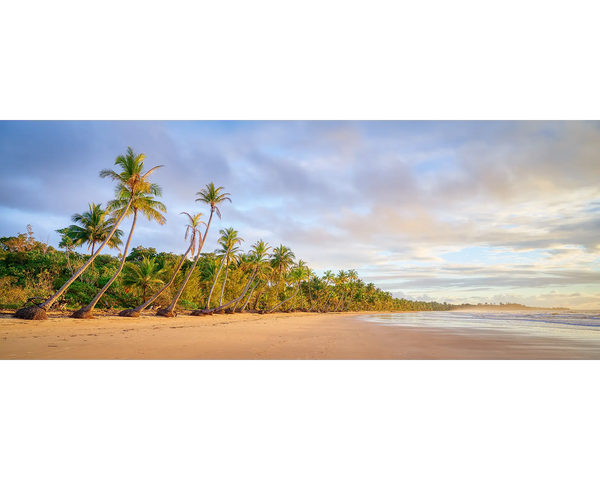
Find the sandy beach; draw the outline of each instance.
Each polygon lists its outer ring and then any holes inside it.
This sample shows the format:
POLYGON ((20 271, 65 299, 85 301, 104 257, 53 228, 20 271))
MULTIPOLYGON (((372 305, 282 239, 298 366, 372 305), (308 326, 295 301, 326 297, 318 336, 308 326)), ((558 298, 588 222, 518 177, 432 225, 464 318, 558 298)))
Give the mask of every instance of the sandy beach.
POLYGON ((261 315, 257 314, 216 315, 203 317, 180 316, 170 319, 148 315, 134 319, 115 316, 100 316, 92 320, 73 319, 61 314, 50 314, 49 320, 33 321, 14 319, 6 312, 0 315, 0 359, 7 359, 248 359, 528 359, 600 359, 600 348, 570 340, 505 333, 483 332, 455 329, 451 332, 443 329, 382 325, 364 321, 362 313, 326 314, 302 313, 261 315))

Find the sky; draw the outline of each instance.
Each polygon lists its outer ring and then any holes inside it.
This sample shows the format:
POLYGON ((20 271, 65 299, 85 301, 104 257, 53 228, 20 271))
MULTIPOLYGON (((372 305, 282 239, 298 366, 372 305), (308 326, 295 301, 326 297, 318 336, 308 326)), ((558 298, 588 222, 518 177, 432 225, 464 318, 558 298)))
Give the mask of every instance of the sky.
MULTIPOLYGON (((114 167, 114 159, 130 146, 138 153, 146 154, 146 167, 165 165, 152 176, 163 189, 162 201, 169 208, 165 226, 140 219, 131 244, 155 247, 159 251, 181 253, 186 250, 184 212, 210 214, 206 206, 195 202, 196 194, 211 181, 231 195, 232 203, 222 206, 222 220, 214 219, 204 251, 215 250, 219 229, 234 227, 242 238, 245 252, 260 238, 273 246, 286 245, 320 275, 326 270, 356 269, 361 278, 401 298, 457 303, 516 302, 531 306, 591 309, 600 307, 600 122, 586 121, 187 121, 0 121, 0 236, 14 236, 32 224, 36 237, 57 246, 60 237, 54 230, 69 226, 71 214, 84 212, 92 202, 104 204, 113 197, 114 183, 97 175, 101 169, 114 167)), ((129 221, 124 222, 121 229, 128 233, 129 221)))

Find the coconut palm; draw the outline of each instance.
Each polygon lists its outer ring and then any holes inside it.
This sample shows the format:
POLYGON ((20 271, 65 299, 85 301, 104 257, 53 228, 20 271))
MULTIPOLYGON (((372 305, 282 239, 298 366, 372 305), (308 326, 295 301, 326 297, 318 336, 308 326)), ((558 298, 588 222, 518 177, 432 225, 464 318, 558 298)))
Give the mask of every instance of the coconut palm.
POLYGON ((273 249, 273 254, 271 254, 271 265, 278 273, 279 277, 288 272, 293 264, 295 259, 294 253, 287 247, 281 244, 280 246, 273 249))
MULTIPOLYGON (((220 265, 209 293, 206 306, 207 311, 210 307, 210 300, 224 263, 226 263, 228 267, 230 261, 235 255, 230 255, 230 250, 233 249, 237 252, 238 248, 236 244, 244 240, 238 237, 237 238, 238 232, 231 227, 229 228, 220 230, 221 237, 219 238, 218 242, 221 248, 217 250, 218 256, 220 259, 220 265)), ((227 276, 227 267, 226 272, 225 279, 221 293, 221 298, 218 305, 221 306, 223 291, 227 276)))
MULTIPOLYGON (((253 245, 251 251, 246 255, 242 255, 239 266, 242 270, 251 269, 251 273, 245 286, 242 291, 241 295, 228 304, 221 307, 224 308, 230 304, 234 304, 231 310, 235 312, 238 303, 242 300, 251 284, 253 283, 259 269, 268 255, 268 251, 270 248, 267 243, 261 239, 253 245)), ((243 312, 256 286, 260 283, 259 281, 254 283, 253 287, 241 309, 243 312)))
POLYGON ((142 192, 149 193, 149 184, 144 180, 157 169, 163 166, 156 166, 144 173, 144 163, 146 156, 143 154, 135 154, 131 147, 128 147, 126 156, 117 156, 115 164, 121 168, 121 172, 118 173, 111 169, 103 169, 100 173, 101 178, 109 178, 117 183, 116 191, 120 192, 121 187, 127 188, 132 194, 129 199, 128 203, 122 214, 115 221, 112 229, 105 240, 101 244, 98 249, 57 292, 37 307, 29 307, 18 310, 15 314, 16 318, 33 319, 31 318, 42 319, 47 318, 46 312, 52 305, 66 290, 92 263, 115 233, 119 225, 128 211, 137 193, 142 192))
MULTIPOLYGON (((129 211, 125 213, 125 217, 133 214, 133 220, 129 235, 122 256, 118 269, 100 291, 88 305, 74 312, 71 317, 78 318, 93 318, 93 310, 95 306, 121 272, 124 266, 132 237, 136 224, 138 213, 145 217, 150 221, 154 220, 161 225, 165 224, 166 220, 161 212, 166 213, 166 206, 159 201, 155 200, 154 197, 163 195, 161 187, 156 184, 150 184, 148 189, 149 193, 142 192, 134 193, 135 198, 129 211)), ((122 186, 119 193, 120 198, 113 199, 108 204, 108 210, 112 212, 114 217, 119 217, 123 212, 129 202, 129 198, 132 193, 127 189, 122 186)))
POLYGON ((334 309, 335 312, 343 303, 345 295, 346 284, 348 279, 348 275, 344 270, 340 270, 335 278, 335 284, 339 292, 339 296, 340 298, 334 309))
POLYGON ((331 270, 326 270, 328 271, 325 271, 322 279, 325 284, 325 288, 330 291, 329 292, 324 302, 321 312, 323 313, 327 311, 326 308, 333 292, 334 291, 330 288, 326 288, 333 284, 335 277, 332 272, 331 270))
POLYGON ((213 182, 206 185, 206 188, 195 194, 199 197, 194 201, 206 203, 210 206, 211 211, 204 238, 206 238, 213 217, 213 213, 217 213, 217 215, 221 220, 221 214, 218 206, 226 200, 231 203, 230 194, 225 192, 221 193, 221 190, 225 187, 215 187, 213 182))
POLYGON ((161 309, 157 311, 157 315, 171 317, 178 301, 186 286, 197 264, 210 228, 214 212, 221 220, 221 212, 218 206, 226 200, 230 202, 229 193, 222 192, 223 187, 216 187, 212 181, 203 189, 195 194, 199 197, 194 201, 206 203, 210 206, 210 214, 208 223, 203 237, 198 230, 197 234, 199 238, 199 244, 194 261, 190 269, 189 269, 183 282, 170 305, 165 309, 161 309))
MULTIPOLYGON (((354 270, 352 269, 347 272, 347 280, 350 284, 351 285, 350 290, 349 300, 348 305, 349 309, 353 300, 354 291, 356 286, 356 282, 359 280, 358 273, 354 270)), ((344 302, 342 302, 342 307, 341 309, 343 312, 344 308, 344 302)))
MULTIPOLYGON (((126 309, 118 313, 120 316, 129 317, 139 317, 140 313, 159 297, 161 293, 167 289, 174 281, 185 260, 192 250, 195 249, 195 241, 192 241, 180 260, 172 274, 170 280, 158 291, 149 299, 133 309, 126 309)), ((186 240, 190 231, 190 224, 186 228, 185 238, 186 240)), ((182 214, 185 214, 192 218, 189 214, 182 212, 182 214)))
POLYGON ((285 276, 286 283, 290 283, 292 285, 297 285, 292 295, 279 303, 266 312, 271 313, 285 303, 293 299, 299 291, 300 285, 302 281, 305 276, 305 271, 304 267, 295 267, 288 272, 285 276))
POLYGON ((59 248, 65 248, 65 254, 67 261, 67 268, 73 273, 70 262, 70 252, 75 246, 72 236, 70 234, 70 227, 60 229, 55 231, 61 235, 61 239, 59 244, 59 248))
POLYGON ((76 213, 70 218, 75 224, 68 227, 68 234, 73 240, 74 246, 79 246, 84 244, 88 244, 88 251, 91 247, 91 255, 94 256, 95 245, 103 242, 108 239, 107 244, 108 248, 118 248, 122 243, 121 237, 124 233, 118 228, 112 236, 108 238, 115 223, 116 218, 109 218, 106 210, 102 209, 101 204, 92 203, 88 204, 89 210, 81 214, 76 213))
POLYGON ((231 227, 225 230, 225 234, 222 238, 221 244, 222 248, 220 251, 226 263, 225 270, 225 277, 222 285, 219 302, 219 307, 221 307, 229 269, 229 265, 239 257, 240 253, 238 245, 245 240, 239 237, 238 236, 238 232, 231 227))
POLYGON ((163 284, 165 283, 160 277, 163 271, 163 270, 154 258, 150 258, 144 257, 140 263, 128 263, 125 268, 124 276, 122 282, 124 287, 129 288, 133 287, 141 291, 143 301, 146 302, 146 292, 156 285, 163 284))
MULTIPOLYGON (((297 269, 300 270, 300 284, 308 278, 308 269, 307 264, 303 260, 299 260, 297 265, 296 266, 297 269)), ((303 309, 304 302, 304 298, 302 294, 302 289, 299 289, 300 297, 300 304, 299 308, 303 309)))
POLYGON ((198 213, 193 216, 186 212, 181 213, 187 215, 189 222, 186 228, 185 240, 190 236, 190 253, 192 257, 197 249, 198 252, 191 267, 188 271, 182 284, 178 290, 171 303, 168 307, 157 311, 156 316, 173 317, 174 315, 173 311, 186 286, 191 275, 197 263, 204 241, 199 229, 200 225, 205 224, 201 219, 203 213, 198 213), (198 243, 198 247, 196 248, 196 242, 198 243))
MULTIPOLYGON (((269 289, 269 285, 274 276, 274 271, 271 265, 270 260, 267 256, 271 256, 267 252, 267 248, 260 256, 257 267, 256 274, 257 283, 253 289, 256 287, 260 287, 257 293, 253 306, 253 310, 256 310, 261 300, 268 290, 269 289)), ((248 302, 242 307, 243 311, 248 302)))

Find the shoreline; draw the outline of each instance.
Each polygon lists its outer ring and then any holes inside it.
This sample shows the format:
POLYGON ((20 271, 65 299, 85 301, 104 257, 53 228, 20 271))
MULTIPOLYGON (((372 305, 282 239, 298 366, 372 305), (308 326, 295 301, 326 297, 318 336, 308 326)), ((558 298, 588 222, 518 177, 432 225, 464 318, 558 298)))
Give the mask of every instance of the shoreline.
POLYGON ((0 314, 0 359, 186 359, 235 360, 268 359, 284 360, 299 359, 363 360, 380 359, 600 359, 600 348, 596 345, 586 345, 573 340, 503 332, 485 332, 459 328, 450 330, 438 328, 391 325, 365 321, 361 317, 389 312, 314 313, 308 312, 262 314, 250 313, 196 317, 185 315, 169 318, 146 315, 136 318, 129 318, 98 314, 96 319, 85 320, 66 317, 64 313, 51 313, 48 320, 36 321, 12 318, 7 311, 0 314))

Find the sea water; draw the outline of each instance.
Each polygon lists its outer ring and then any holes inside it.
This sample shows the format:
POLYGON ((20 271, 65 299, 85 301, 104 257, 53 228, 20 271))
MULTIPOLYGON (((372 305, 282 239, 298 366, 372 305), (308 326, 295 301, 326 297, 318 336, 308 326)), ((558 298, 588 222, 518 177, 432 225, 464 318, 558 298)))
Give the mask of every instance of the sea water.
POLYGON ((445 311, 419 312, 381 313, 362 316, 363 320, 393 326, 437 328, 454 330, 456 333, 481 332, 559 337, 590 342, 600 345, 600 311, 543 310, 545 311, 531 310, 527 311, 445 311))

